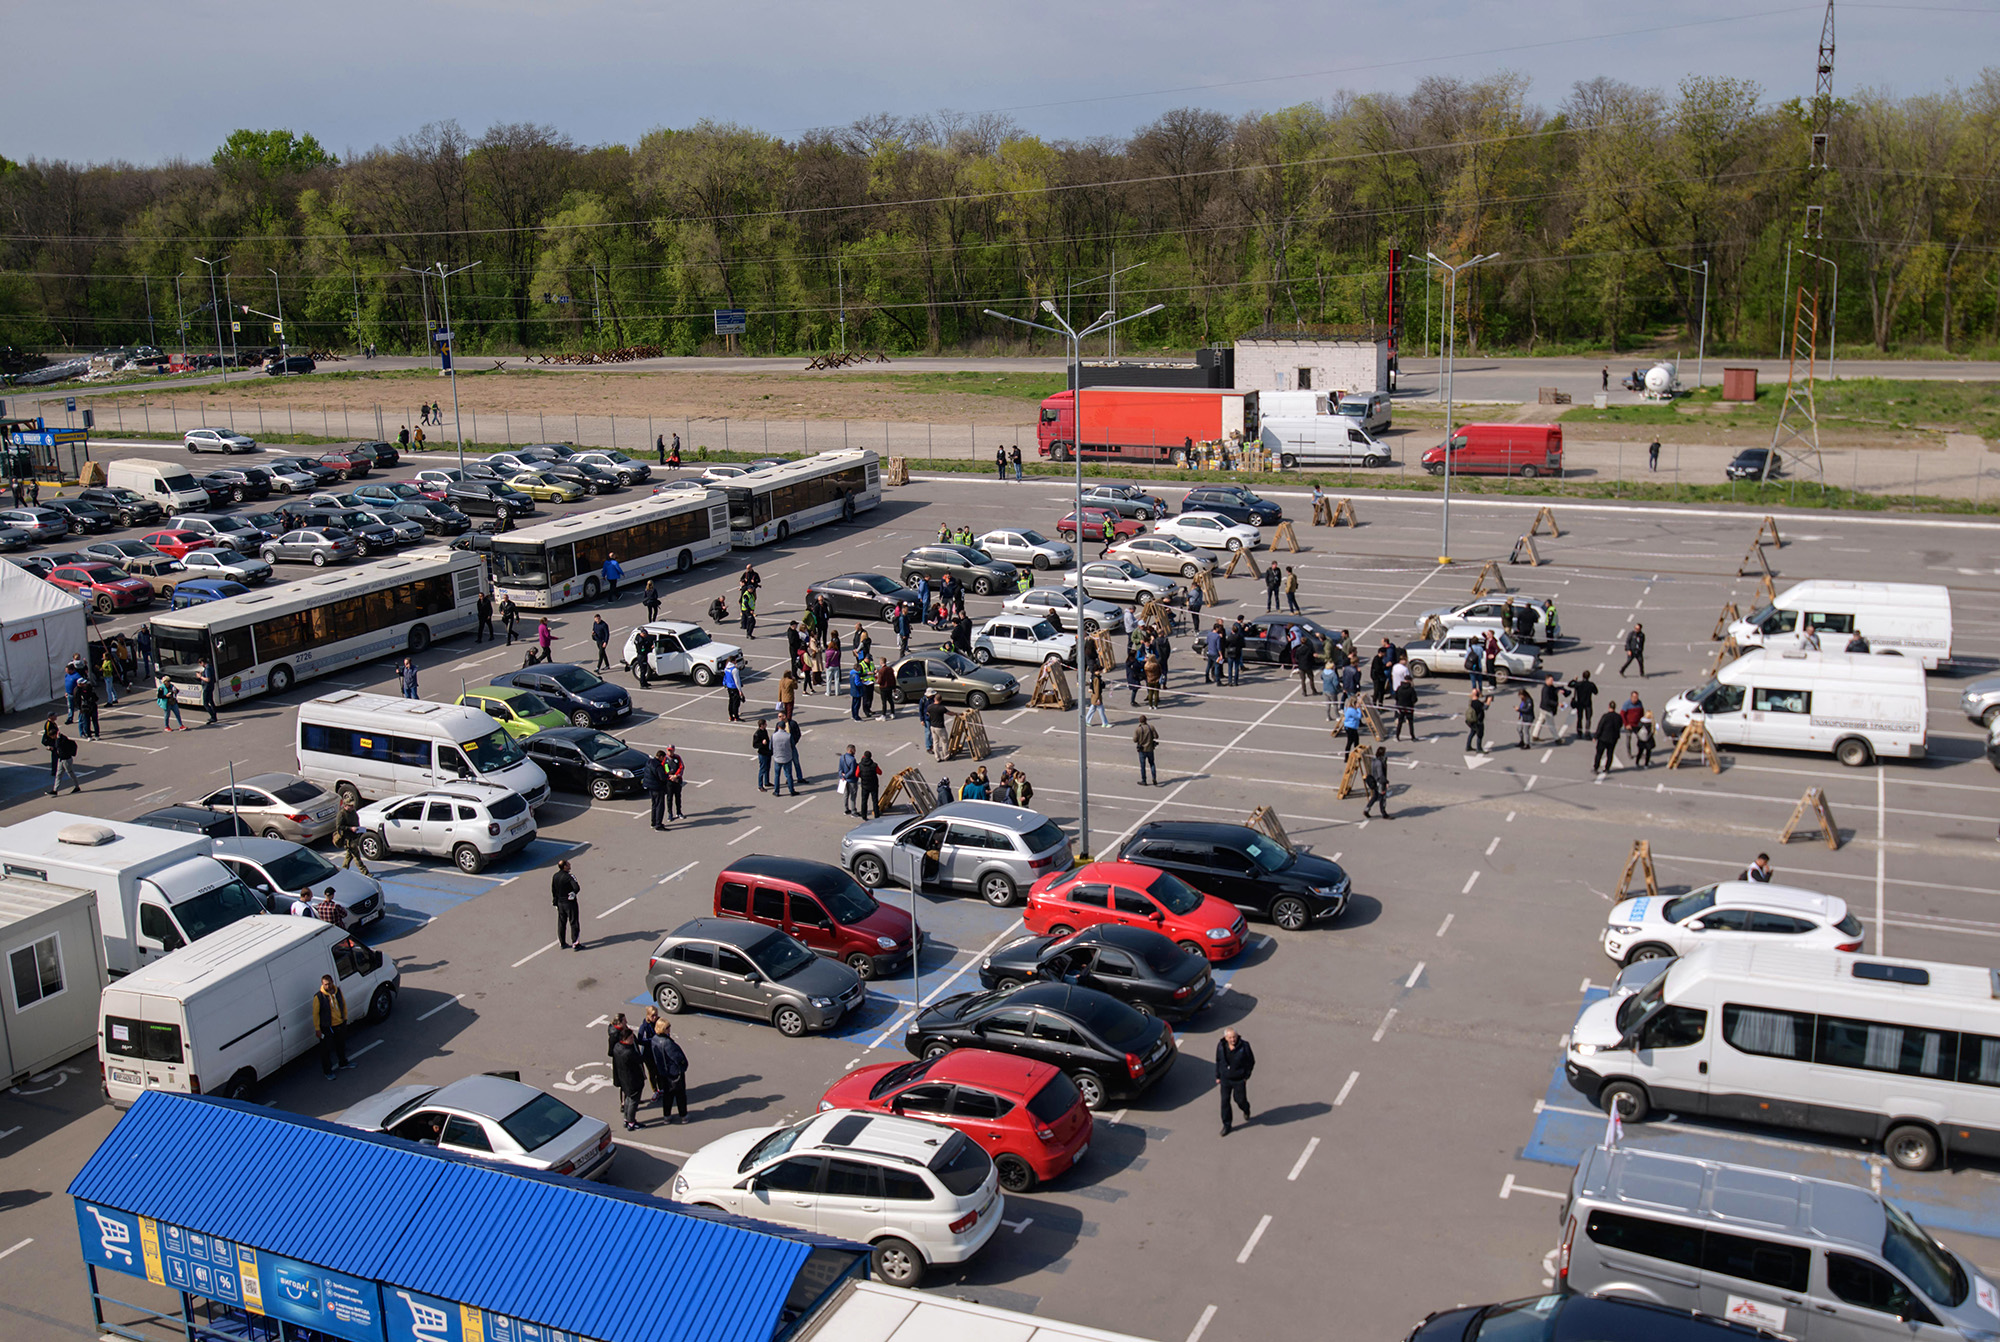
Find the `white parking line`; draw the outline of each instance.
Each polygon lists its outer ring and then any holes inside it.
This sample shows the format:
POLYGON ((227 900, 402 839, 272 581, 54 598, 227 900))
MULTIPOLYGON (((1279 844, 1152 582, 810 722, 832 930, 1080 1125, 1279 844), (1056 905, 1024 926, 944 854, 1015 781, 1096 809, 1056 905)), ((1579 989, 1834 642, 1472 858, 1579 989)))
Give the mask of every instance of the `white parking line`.
POLYGON ((1461 891, 1462 895, 1469 895, 1480 874, 1479 870, 1474 870, 1468 877, 1461 891))
POLYGON ((678 1150, 648 1144, 626 1139, 614 1139, 615 1144, 652 1153, 674 1157, 680 1159, 687 1159, 690 1153, 678 1150))
POLYGON ((1273 1218, 1270 1214, 1264 1214, 1235 1259, 1239 1265, 1247 1262, 1273 1218))
POLYGON ((1399 1011, 1395 1008, 1390 1008, 1372 1038, 1371 1042, 1380 1042, 1385 1035, 1388 1028, 1394 1017, 1399 1011))
POLYGON ((815 798, 812 794, 802 800, 787 808, 785 813, 789 814, 807 805, 815 798))
POLYGON ((458 1003, 465 994, 461 993, 453 996, 417 1017, 420 1022, 426 1020, 458 1003))
POLYGON ((658 877, 655 884, 663 884, 677 879, 699 864, 699 862, 690 862, 670 873, 658 877))
POLYGON ((352 1051, 349 1055, 350 1059, 358 1057, 382 1045, 386 1040, 378 1038, 352 1051))
POLYGON ((606 909, 594 917, 599 920, 609 916, 634 902, 636 897, 628 897, 627 899, 606 909))
POLYGON ((1497 848, 1500 842, 1500 837, 1496 835, 1490 842, 1488 847, 1485 851, 1485 855, 1489 857, 1493 855, 1497 848))
MULTIPOLYGON (((35 1242, 33 1237, 28 1237, 18 1242, 3 1251, 0 1251, 0 1259, 3 1259, 35 1242)), ((1210 1306, 1210 1310, 1212 1314, 1214 1306, 1210 1306)), ((1206 1324, 1206 1315, 1202 1321, 1206 1324)))
POLYGON ((1885 931, 1886 922, 1885 908, 1886 814, 1886 790, 1885 773, 1878 763, 1877 770, 1877 845, 1875 854, 1876 936, 1875 955, 1887 955, 1885 931))
POLYGON ((748 830, 731 838, 728 842, 732 845, 743 840, 747 839, 756 833, 761 831, 764 826, 759 825, 752 827, 748 830))
POLYGON ((1506 1199, 1516 1192, 1530 1194, 1560 1200, 1566 1199, 1568 1195, 1566 1192, 1543 1189, 1518 1183, 1513 1175, 1509 1174, 1505 1178, 1499 1194, 1500 1199, 1506 1199))
POLYGON ((1455 914, 1447 914, 1437 931, 1435 935, 1440 938, 1446 933, 1455 917, 1455 914))
POLYGON ((547 944, 519 960, 513 963, 512 967, 517 969, 548 950, 555 948, 559 943, 552 942, 547 944))
POLYGON ((1416 985, 1426 966, 1426 962, 1420 961, 1412 970, 1405 984, 1406 989, 1412 988, 1416 985))
POLYGON ((1287 1176, 1288 1181, 1296 1181, 1305 1166, 1320 1143, 1319 1137, 1313 1137, 1309 1141, 1287 1176))
POLYGON ((1358 1070, 1351 1072, 1338 1093, 1334 1102, 1335 1107, 1341 1107, 1357 1082, 1359 1074, 1358 1070))
POLYGON ((1199 1342, 1217 1312, 1217 1305, 1210 1304, 1205 1307, 1196 1324, 1187 1337, 1186 1342, 1199 1342))

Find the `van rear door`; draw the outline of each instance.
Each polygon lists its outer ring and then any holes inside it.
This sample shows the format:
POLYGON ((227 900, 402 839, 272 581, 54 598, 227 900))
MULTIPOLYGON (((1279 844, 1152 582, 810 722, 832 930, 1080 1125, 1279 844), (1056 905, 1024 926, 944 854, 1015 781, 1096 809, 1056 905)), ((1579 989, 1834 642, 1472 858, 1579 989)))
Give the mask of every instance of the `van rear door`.
POLYGON ((152 993, 140 997, 141 1021, 144 1031, 142 1054, 140 1062, 145 1088, 187 1093, 192 1089, 191 1078, 195 1076, 181 1001, 152 993))

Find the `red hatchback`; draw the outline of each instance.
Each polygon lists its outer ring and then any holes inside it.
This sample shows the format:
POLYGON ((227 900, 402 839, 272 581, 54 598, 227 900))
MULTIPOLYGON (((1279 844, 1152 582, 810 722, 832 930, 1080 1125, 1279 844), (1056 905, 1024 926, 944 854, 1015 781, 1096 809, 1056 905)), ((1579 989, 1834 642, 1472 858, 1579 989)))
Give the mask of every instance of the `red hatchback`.
POLYGON ((856 1068, 831 1086, 820 1102, 821 1111, 835 1108, 873 1110, 933 1121, 957 1129, 985 1149, 995 1163, 1001 1187, 1010 1193, 1025 1193, 1073 1168, 1087 1152, 1094 1121, 1072 1082, 1059 1068, 1044 1062, 981 1049, 964 1048, 908 1063, 856 1068))
POLYGON ((1103 861, 1044 876, 1031 887, 1024 916, 1026 927, 1037 935, 1064 936, 1079 928, 1106 923, 1149 928, 1170 937, 1187 953, 1204 955, 1211 962, 1224 962, 1242 951, 1247 928, 1240 911, 1228 902, 1195 890, 1172 874, 1133 862, 1103 861))
POLYGON ((188 552, 196 549, 213 548, 214 538, 191 530, 169 529, 149 534, 141 538, 143 543, 175 559, 184 559, 188 552))
MULTIPOLYGON (((1084 511, 1084 536, 1087 541, 1101 541, 1107 516, 1112 521, 1115 537, 1120 540, 1135 536, 1145 531, 1145 525, 1135 518, 1123 516, 1103 509, 1085 506, 1084 511)), ((1059 537, 1067 541, 1076 541, 1076 513, 1072 510, 1061 518, 1056 525, 1059 537)))
POLYGON ((152 586, 143 580, 132 577, 108 561, 60 566, 50 572, 46 580, 92 604, 99 613, 104 614, 150 605, 154 595, 152 586))

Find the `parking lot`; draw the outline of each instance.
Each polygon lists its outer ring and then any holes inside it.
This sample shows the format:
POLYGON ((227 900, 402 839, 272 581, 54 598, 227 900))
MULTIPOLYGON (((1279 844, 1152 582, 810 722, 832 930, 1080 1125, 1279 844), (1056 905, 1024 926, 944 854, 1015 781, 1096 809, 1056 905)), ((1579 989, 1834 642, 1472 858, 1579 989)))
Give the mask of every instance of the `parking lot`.
MULTIPOLYGON (((1779 517, 1778 587, 1813 576, 1947 583, 1955 596, 1956 662, 1930 679, 1930 758, 1848 769, 1816 756, 1734 751, 1719 775, 1695 765, 1592 773, 1588 742, 1514 748, 1510 692, 1495 700, 1483 756, 1464 751, 1463 678, 1424 680, 1418 743, 1391 743, 1394 820, 1362 821, 1362 790, 1344 800, 1324 702, 1277 667, 1249 667, 1238 688, 1203 685, 1198 657, 1177 654, 1162 702, 1158 786, 1139 786, 1122 677, 1108 695, 1112 727, 1091 729, 1088 851, 1107 856, 1134 826, 1156 817, 1240 821, 1268 805, 1293 839, 1346 865, 1357 896, 1342 919, 1291 933, 1253 920, 1251 946, 1217 976, 1229 990, 1178 1033, 1186 1058, 1145 1098, 1105 1114, 1076 1173, 1008 1203, 1004 1228, 968 1268, 935 1272, 930 1288, 1171 1342, 1295 1335, 1303 1299, 1333 1303, 1343 1337, 1396 1337, 1429 1310, 1542 1290, 1567 1168, 1605 1126, 1561 1080, 1560 1044, 1584 1001, 1616 973, 1597 941, 1632 842, 1649 840, 1663 892, 1730 877, 1767 849, 1783 880, 1844 897, 1866 925, 1870 951, 1986 963, 2000 931, 1996 784, 1979 729, 1957 711, 1962 681, 2000 666, 1995 527, 1975 522, 1815 514, 1779 517), (1229 1025, 1256 1046, 1255 1120, 1219 1136, 1210 1055, 1229 1025), (1806 788, 1823 787, 1844 842, 1776 841, 1806 788)), ((1060 484, 921 476, 850 526, 836 524, 750 554, 764 577, 745 724, 727 722, 723 692, 671 681, 632 691, 639 710, 619 735, 649 751, 672 743, 688 761, 687 819, 660 835, 647 828, 644 802, 557 794, 531 848, 475 876, 430 861, 383 864, 392 913, 373 938, 402 965, 404 991, 392 1020, 352 1036, 356 1067, 329 1084, 305 1061, 260 1090, 259 1101, 322 1117, 391 1084, 507 1069, 618 1126, 602 1029, 610 1013, 643 1011, 646 954, 662 933, 709 908, 715 873, 740 854, 766 851, 835 861, 847 819, 830 784, 842 745, 871 749, 888 773, 912 763, 959 781, 968 761, 930 762, 915 717, 852 723, 846 698, 799 697, 807 784, 796 798, 758 792, 750 737, 807 581, 850 570, 886 571, 943 524, 1052 526, 1071 504, 1060 484), (562 855, 581 879, 585 951, 557 950, 547 880, 562 855)), ((1545 566, 1504 569, 1517 592, 1557 598, 1565 637, 1546 661, 1564 680, 1589 669, 1611 699, 1636 689, 1651 710, 1704 677, 1722 604, 1752 608, 1753 581, 1735 574, 1761 518, 1739 512, 1610 505, 1558 507, 1562 536, 1540 540, 1545 566), (1619 644, 1635 619, 1647 628, 1647 678, 1619 679, 1619 644)), ((675 1029, 690 1058, 690 1124, 626 1133, 611 1182, 665 1193, 684 1153, 735 1130, 804 1115, 847 1068, 898 1059, 911 1006, 975 987, 979 956, 1019 931, 1018 910, 927 896, 915 908, 928 939, 919 974, 873 982, 866 1006, 829 1034, 788 1041, 767 1025, 689 1013, 675 1029)), ((1438 502, 1358 497, 1359 528, 1308 527, 1304 496, 1273 488, 1306 548, 1294 556, 1303 611, 1368 648, 1415 637, 1415 613, 1467 597, 1482 560, 1505 555, 1535 509, 1493 499, 1452 505, 1452 565, 1440 565, 1438 502)), ((65 1184, 114 1121, 87 1053, 0 1098, 0 1307, 12 1337, 92 1333, 65 1184)), ((163 735, 149 696, 104 713, 105 742, 83 746, 83 793, 59 805, 119 820, 205 791, 228 775, 288 768, 295 704, 332 686, 396 692, 387 661, 226 710, 218 726, 163 735)), ((1969 1166, 1905 1175, 1861 1150, 1798 1135, 1665 1120, 1629 1128, 1626 1140, 1877 1183, 1980 1263, 2000 1269, 2000 1170, 1969 1166)), ((1028 707, 1025 697, 985 713, 993 774, 1015 763, 1034 780, 1036 808, 1067 827, 1078 818, 1076 715, 1028 707)), ((15 715, 0 738, 1 820, 51 810, 37 716, 15 715)), ((443 699, 519 663, 522 650, 455 639, 431 649, 419 669, 427 696, 443 699)), ((665 618, 701 619, 711 597, 734 588, 740 553, 666 588, 665 618)), ((590 604, 558 611, 556 657, 590 664, 590 604)), ((1265 609, 1261 582, 1219 577, 1220 616, 1265 609)), ((642 612, 630 596, 608 614, 616 647, 642 612)), ((975 621, 998 612, 999 596, 968 599, 975 621)))

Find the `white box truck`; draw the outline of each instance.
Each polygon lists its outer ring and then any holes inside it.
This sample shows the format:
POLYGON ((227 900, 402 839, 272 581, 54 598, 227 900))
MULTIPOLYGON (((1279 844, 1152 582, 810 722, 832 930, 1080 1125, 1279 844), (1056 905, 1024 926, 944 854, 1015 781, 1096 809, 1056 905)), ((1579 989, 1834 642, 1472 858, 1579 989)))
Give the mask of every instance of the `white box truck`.
POLYGON ((0 828, 0 877, 20 877, 90 890, 96 895, 106 966, 113 976, 130 973, 148 961, 266 909, 234 873, 210 856, 212 841, 203 836, 57 811, 0 828))
POLYGON ((127 488, 160 505, 168 516, 207 509, 209 496, 185 466, 142 459, 122 459, 106 464, 106 485, 111 488, 127 488))
POLYGON ((8 991, 0 994, 0 1085, 13 1085, 91 1047, 96 1035, 98 997, 107 981, 96 899, 92 891, 26 879, 0 879, 0 957, 4 957, 8 991))
POLYGON ((1810 649, 1814 641, 1822 652, 1843 652, 1857 633, 1867 643, 1869 652, 1913 658, 1930 671, 1951 657, 1953 622, 1949 589, 1939 585, 1809 579, 1785 590, 1770 604, 1731 624, 1728 633, 1743 647, 1760 646, 1774 651, 1810 649))
POLYGON ((122 1109, 148 1089, 241 1098, 258 1082, 317 1046, 311 1006, 323 975, 333 975, 346 1003, 349 1023, 382 1021, 392 1012, 401 977, 395 962, 329 922, 286 915, 258 914, 151 963, 107 987, 101 997, 98 1041, 105 1096, 122 1109))

